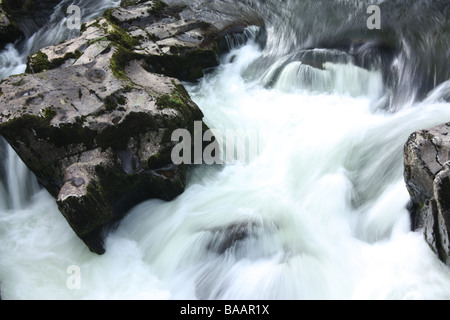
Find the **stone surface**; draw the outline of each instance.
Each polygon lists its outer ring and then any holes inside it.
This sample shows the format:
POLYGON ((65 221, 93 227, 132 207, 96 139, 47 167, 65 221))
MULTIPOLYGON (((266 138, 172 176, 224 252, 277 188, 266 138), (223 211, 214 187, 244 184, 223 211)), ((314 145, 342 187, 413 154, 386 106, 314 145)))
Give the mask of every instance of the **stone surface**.
POLYGON ((55 197, 60 210, 76 233, 94 253, 105 253, 104 239, 109 230, 119 222, 130 208, 142 201, 155 198, 170 201, 184 191, 187 166, 174 165, 171 160, 171 151, 175 144, 171 139, 172 131, 183 128, 193 132, 195 121, 202 121, 203 115, 181 84, 180 80, 195 80, 203 76, 203 69, 218 65, 218 39, 224 35, 219 29, 203 21, 179 18, 181 8, 168 6, 158 1, 138 1, 105 12, 104 16, 83 25, 80 37, 43 49, 28 58, 27 73, 5 79, 0 86, 0 133, 12 146, 24 162, 35 174, 42 185, 55 197))
POLYGON ((419 131, 412 134, 405 146, 404 154, 405 166, 405 180, 411 196, 411 202, 410 209, 412 216, 414 230, 423 229, 426 240, 430 246, 438 255, 443 262, 450 266, 450 244, 449 240, 450 214, 450 124, 443 124, 431 129, 419 131))
MULTIPOLYGON (((172 164, 169 157, 172 146, 170 135, 175 128, 189 128, 195 120, 202 121, 202 114, 183 89, 178 80, 148 73, 135 60, 124 72, 132 79, 141 79, 140 84, 116 78, 110 67, 110 62, 117 48, 113 48, 108 52, 99 55, 88 65, 73 65, 32 75, 24 75, 7 79, 2 84, 0 120, 0 132, 53 196, 57 197, 60 209, 76 232, 91 248, 98 246, 99 240, 87 240, 97 228, 120 218, 122 213, 138 202, 156 196, 168 200, 172 199, 183 191, 183 168, 175 167, 165 168, 172 164), (169 106, 159 103, 165 95, 176 101, 169 106), (159 168, 172 172, 170 175, 158 173, 159 168)), ((97 247, 94 252, 102 252, 97 247)))

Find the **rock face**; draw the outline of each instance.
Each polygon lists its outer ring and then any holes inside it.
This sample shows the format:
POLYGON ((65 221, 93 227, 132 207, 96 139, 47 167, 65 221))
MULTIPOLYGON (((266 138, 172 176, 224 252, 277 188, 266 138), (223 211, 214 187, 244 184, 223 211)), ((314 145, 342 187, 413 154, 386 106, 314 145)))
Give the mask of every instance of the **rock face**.
POLYGON ((45 24, 53 13, 55 7, 63 0, 38 0, 40 1, 32 0, 2 0, 1 5, 10 18, 14 23, 15 26, 28 37, 45 24))
POLYGON ((428 130, 418 131, 411 135, 405 147, 404 153, 405 163, 405 180, 409 191, 411 195, 411 200, 410 210, 412 214, 414 230, 423 229, 426 240, 442 261, 450 266, 450 241, 449 243, 450 222, 450 122, 428 130))
POLYGON ((10 17, 8 13, 3 7, 2 2, 0 2, 0 47, 8 43, 12 43, 18 39, 22 36, 22 34, 19 28, 12 18, 10 17))
POLYGON ((103 240, 109 229, 122 218, 131 207, 144 200, 157 198, 170 201, 184 191, 187 166, 173 164, 170 153, 176 142, 171 142, 171 135, 175 129, 186 129, 193 133, 195 121, 202 121, 203 115, 181 84, 179 80, 195 80, 203 75, 202 69, 217 65, 217 39, 222 32, 207 22, 182 20, 178 15, 182 8, 170 7, 159 1, 148 1, 136 5, 132 0, 133 5, 109 10, 102 17, 83 25, 80 37, 44 49, 29 57, 27 74, 6 78, 0 86, 0 133, 12 146, 24 162, 35 174, 42 185, 56 198, 60 210, 76 233, 94 253, 105 253, 103 240))

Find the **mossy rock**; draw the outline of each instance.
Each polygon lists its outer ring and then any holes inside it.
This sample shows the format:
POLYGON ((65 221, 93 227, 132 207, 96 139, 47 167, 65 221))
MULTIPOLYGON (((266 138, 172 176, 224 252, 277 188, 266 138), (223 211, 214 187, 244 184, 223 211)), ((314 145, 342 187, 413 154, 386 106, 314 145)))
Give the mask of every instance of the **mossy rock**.
POLYGON ((44 71, 49 70, 56 69, 62 66, 67 61, 71 59, 76 60, 82 56, 82 52, 78 50, 74 52, 70 52, 66 53, 63 57, 50 60, 49 59, 48 55, 41 51, 39 51, 35 54, 28 57, 27 60, 27 64, 26 73, 40 73, 44 71))

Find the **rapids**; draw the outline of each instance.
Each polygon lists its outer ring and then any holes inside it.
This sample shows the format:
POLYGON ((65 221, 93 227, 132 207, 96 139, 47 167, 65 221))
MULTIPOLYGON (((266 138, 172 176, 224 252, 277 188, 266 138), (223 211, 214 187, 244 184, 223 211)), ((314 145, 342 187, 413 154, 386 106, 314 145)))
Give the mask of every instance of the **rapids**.
MULTIPOLYGON (((246 21, 255 13, 265 24, 265 28, 251 27, 246 31, 247 42, 230 40, 230 52, 223 56, 219 67, 207 71, 198 83, 184 83, 192 98, 201 108, 209 127, 222 132, 229 130, 250 130, 257 133, 258 153, 256 158, 231 165, 196 166, 190 173, 186 192, 171 203, 155 200, 137 205, 107 240, 107 252, 103 257, 92 254, 75 235, 59 212, 54 200, 38 186, 36 180, 4 140, 0 140, 0 279, 2 299, 381 299, 450 299, 450 270, 437 259, 420 232, 412 232, 407 206, 409 197, 403 178, 403 147, 411 132, 449 121, 449 10, 445 1, 375 1, 381 8, 383 23, 380 33, 370 33, 366 26, 368 1, 335 0, 330 1, 278 0, 247 0, 234 7, 234 1, 192 1, 193 13, 208 9, 234 14, 237 9, 246 21), (369 38, 368 47, 355 47, 362 61, 355 61, 349 50, 355 38, 369 38), (313 59, 326 61, 318 67, 304 61, 313 59), (72 270, 78 270, 78 285, 74 287, 72 270), (262 32, 266 42, 261 43, 262 32)), ((26 56, 37 48, 73 36, 65 30, 61 12, 56 10, 49 23, 25 42, 8 46, 0 55, 1 77, 23 72, 26 56)), ((79 1, 88 19, 118 1, 79 1)), ((248 144, 243 140, 237 146, 244 149, 248 144)))

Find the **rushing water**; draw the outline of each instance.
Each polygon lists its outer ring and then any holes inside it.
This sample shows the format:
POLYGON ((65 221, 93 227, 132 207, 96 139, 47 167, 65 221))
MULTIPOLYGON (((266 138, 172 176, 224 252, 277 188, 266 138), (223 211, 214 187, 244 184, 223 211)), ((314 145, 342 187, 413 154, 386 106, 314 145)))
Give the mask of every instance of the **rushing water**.
MULTIPOLYGON (((406 1, 378 1, 395 31, 389 35, 390 43, 402 45, 387 61, 398 71, 391 87, 382 67, 383 56, 375 56, 369 68, 357 67, 349 56, 330 44, 333 33, 338 40, 346 33, 364 35, 367 3, 360 1, 283 1, 249 1, 243 2, 266 22, 266 47, 257 41, 260 30, 250 27, 248 43, 234 48, 215 70, 210 70, 199 83, 185 85, 203 111, 207 125, 223 132, 231 129, 256 131, 258 138, 258 156, 249 162, 223 166, 200 166, 191 171, 187 191, 173 202, 149 201, 136 206, 107 240, 107 252, 103 257, 90 253, 65 222, 54 201, 36 182, 11 149, 0 140, 1 173, 0 188, 0 279, 3 299, 12 299, 450 299, 450 269, 439 262, 419 232, 411 232, 409 215, 406 209, 409 198, 403 179, 402 147, 412 132, 448 121, 450 115, 448 74, 448 35, 430 37, 438 27, 448 31, 447 6, 440 10, 427 1, 417 1, 410 14, 422 11, 421 24, 411 31, 406 24, 414 20, 402 11, 411 4, 406 1), (319 69, 299 61, 306 56, 333 56, 319 69), (82 287, 73 289, 70 285, 70 265, 78 268, 82 287), (430 61, 442 68, 431 67, 422 75, 424 64, 430 61)), ((21 60, 8 55, 16 49, 12 45, 1 57, 11 64, 2 75, 20 71, 21 60)), ((206 2, 195 1, 192 10, 199 11, 206 2)), ((226 9, 232 1, 218 2, 226 9)))

